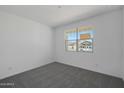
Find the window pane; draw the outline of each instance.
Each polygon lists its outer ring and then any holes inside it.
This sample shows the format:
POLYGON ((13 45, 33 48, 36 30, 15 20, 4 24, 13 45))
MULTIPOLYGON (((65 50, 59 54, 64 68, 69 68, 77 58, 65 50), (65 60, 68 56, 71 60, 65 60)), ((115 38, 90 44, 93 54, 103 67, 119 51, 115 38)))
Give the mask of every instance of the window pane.
POLYGON ((83 30, 78 32, 78 51, 89 52, 93 52, 93 36, 94 32, 93 29, 89 29, 91 30, 87 30, 83 31, 83 30))
POLYGON ((79 40, 78 45, 78 51, 88 52, 92 52, 93 50, 93 40, 91 39, 87 39, 89 40, 79 40))
POLYGON ((94 31, 92 30, 88 30, 86 31, 79 31, 78 34, 78 39, 81 39, 81 35, 90 35, 89 39, 90 38, 93 38, 93 35, 94 31))
POLYGON ((66 33, 66 35, 67 39, 65 40, 76 40, 76 32, 70 32, 66 33))
POLYGON ((66 50, 69 51, 76 51, 76 40, 74 41, 66 41, 66 50))

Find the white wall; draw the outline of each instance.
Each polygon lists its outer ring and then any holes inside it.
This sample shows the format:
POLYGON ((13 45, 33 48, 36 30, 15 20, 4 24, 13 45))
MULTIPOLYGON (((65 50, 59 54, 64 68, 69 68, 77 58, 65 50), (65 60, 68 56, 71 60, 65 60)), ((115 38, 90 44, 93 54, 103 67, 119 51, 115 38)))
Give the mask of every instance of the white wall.
POLYGON ((77 22, 64 26, 63 26, 56 28, 56 61, 71 65, 76 66, 94 71, 118 77, 121 77, 122 73, 121 72, 121 52, 122 50, 121 43, 122 37, 121 39, 122 23, 122 11, 120 10, 116 10, 108 13, 102 14, 101 15, 77 22), (94 41, 95 39, 94 46, 94 53, 90 53, 72 52, 66 52, 64 48, 64 30, 78 26, 82 26, 85 25, 83 26, 92 25, 95 27, 94 41))
POLYGON ((51 28, 45 25, 29 20, 18 16, 12 15, 6 13, 0 12, 0 79, 16 74, 27 70, 35 68, 53 61, 53 33, 51 28))
POLYGON ((122 22, 123 28, 122 32, 123 38, 122 44, 123 44, 123 45, 122 45, 123 49, 122 62, 122 76, 124 81, 124 78, 124 6, 122 10, 123 12, 122 11, 123 19, 123 24, 122 22))

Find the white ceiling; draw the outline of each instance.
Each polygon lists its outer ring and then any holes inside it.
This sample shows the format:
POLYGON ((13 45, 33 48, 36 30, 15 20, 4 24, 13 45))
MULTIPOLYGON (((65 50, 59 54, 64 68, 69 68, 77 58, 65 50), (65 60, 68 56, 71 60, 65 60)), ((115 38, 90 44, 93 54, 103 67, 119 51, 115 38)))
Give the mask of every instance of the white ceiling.
POLYGON ((49 26, 54 27, 69 23, 70 22, 72 22, 80 19, 84 19, 92 16, 97 15, 104 12, 113 10, 119 8, 120 8, 120 6, 104 5, 75 5, 58 6, 56 5, 1 5, 0 8, 0 10, 6 12, 14 14, 20 16, 31 19, 35 21, 37 21, 43 24, 45 24, 49 26))

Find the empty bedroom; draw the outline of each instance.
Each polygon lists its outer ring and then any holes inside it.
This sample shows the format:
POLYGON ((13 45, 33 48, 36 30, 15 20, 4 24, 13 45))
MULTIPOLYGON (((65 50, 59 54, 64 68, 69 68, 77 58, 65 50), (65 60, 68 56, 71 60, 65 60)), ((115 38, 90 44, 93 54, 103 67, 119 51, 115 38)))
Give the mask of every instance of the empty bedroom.
POLYGON ((124 86, 124 37, 124 5, 0 5, 0 88, 123 88, 124 86))

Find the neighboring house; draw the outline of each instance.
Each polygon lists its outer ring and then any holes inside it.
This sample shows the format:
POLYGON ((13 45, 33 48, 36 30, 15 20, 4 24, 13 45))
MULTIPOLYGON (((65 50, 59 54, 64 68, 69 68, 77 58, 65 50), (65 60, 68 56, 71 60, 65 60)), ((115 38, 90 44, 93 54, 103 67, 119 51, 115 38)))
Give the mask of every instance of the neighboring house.
POLYGON ((92 49, 92 42, 88 41, 85 41, 81 43, 80 44, 79 48, 80 46, 80 50, 85 51, 91 51, 92 49))

